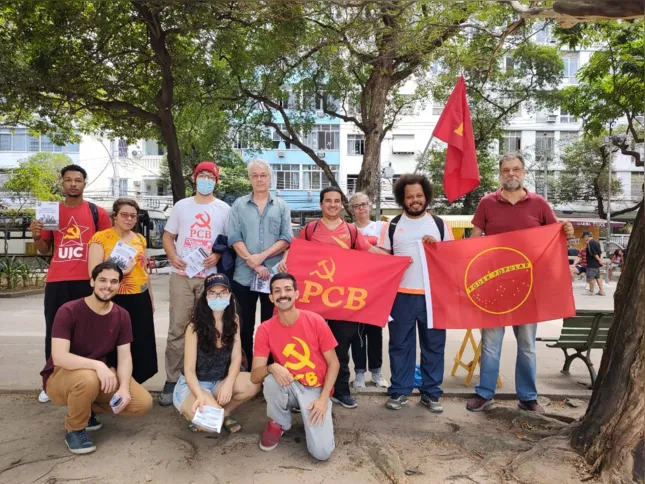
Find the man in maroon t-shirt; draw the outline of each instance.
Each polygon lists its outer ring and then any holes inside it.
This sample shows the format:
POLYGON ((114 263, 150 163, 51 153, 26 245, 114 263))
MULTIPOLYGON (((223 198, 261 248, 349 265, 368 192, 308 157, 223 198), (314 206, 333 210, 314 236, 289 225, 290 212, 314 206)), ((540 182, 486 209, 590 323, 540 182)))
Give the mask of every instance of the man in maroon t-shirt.
MULTIPOLYGON (((537 194, 531 193, 524 187, 525 165, 523 157, 519 154, 511 153, 502 156, 499 162, 499 173, 502 187, 495 192, 484 196, 479 203, 472 221, 474 227, 470 237, 476 237, 503 233, 551 224, 558 222, 553 210, 545 200, 537 194)), ((527 324, 513 327, 518 346, 516 365, 516 391, 520 401, 519 408, 526 410, 540 412, 545 411, 537 402, 535 345, 537 324, 527 324)), ((498 377, 503 338, 505 331, 504 327, 482 329, 481 375, 480 384, 475 387, 476 395, 467 401, 467 409, 471 411, 481 411, 492 407, 498 377)), ((569 222, 565 222, 562 228, 569 239, 573 236, 573 228, 569 222)))
POLYGON ((41 373, 43 384, 52 402, 68 408, 65 424, 66 432, 65 441, 71 453, 82 454, 94 452, 96 448, 86 431, 99 429, 103 426, 95 417, 94 412, 105 412, 111 409, 114 413, 129 416, 142 416, 152 408, 152 396, 132 378, 132 361, 130 347, 133 338, 130 318, 128 312, 110 301, 117 293, 124 273, 113 261, 105 261, 93 269, 90 283, 94 293, 87 297, 66 303, 57 312, 52 331, 52 353, 41 373))
MULTIPOLYGON (((49 360, 51 352, 51 331, 57 311, 65 303, 90 295, 92 291, 89 282, 87 267, 88 243, 95 232, 107 229, 112 226, 110 217, 104 209, 84 200, 83 195, 87 177, 86 171, 78 165, 68 165, 61 170, 62 184, 66 199, 59 204, 59 230, 45 230, 42 221, 33 220, 30 227, 37 250, 42 254, 49 254, 53 246, 52 257, 47 275, 44 300, 46 329, 45 348, 45 359, 49 360)), ((39 394, 39 402, 44 403, 50 400, 44 390, 39 394)))

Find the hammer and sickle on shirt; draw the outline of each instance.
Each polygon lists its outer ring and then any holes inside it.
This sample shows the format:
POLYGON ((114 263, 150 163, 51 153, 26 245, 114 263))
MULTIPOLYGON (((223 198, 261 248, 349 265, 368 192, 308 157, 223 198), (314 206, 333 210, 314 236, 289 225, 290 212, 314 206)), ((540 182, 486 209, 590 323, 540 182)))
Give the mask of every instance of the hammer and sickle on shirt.
POLYGON ((77 225, 73 225, 67 229, 67 233, 63 236, 63 240, 72 239, 78 239, 80 236, 80 229, 77 225))
POLYGON ((309 275, 315 275, 324 280, 328 280, 333 284, 333 276, 335 273, 336 268, 335 263, 331 257, 330 257, 329 261, 331 262, 331 270, 327 266, 327 261, 325 260, 318 262, 317 266, 323 268, 325 274, 321 274, 319 270, 312 271, 309 275))
POLYGON ((210 224, 211 219, 210 215, 206 212, 202 213, 198 213, 195 217, 196 221, 192 226, 193 227, 198 226, 196 227, 208 228, 210 224))
POLYGON ((285 357, 294 357, 298 361, 297 363, 287 362, 285 363, 284 367, 291 370, 297 371, 307 367, 315 369, 315 364, 310 359, 310 350, 307 344, 301 339, 294 336, 293 338, 302 346, 303 354, 297 351, 295 343, 290 343, 286 345, 282 352, 285 357))

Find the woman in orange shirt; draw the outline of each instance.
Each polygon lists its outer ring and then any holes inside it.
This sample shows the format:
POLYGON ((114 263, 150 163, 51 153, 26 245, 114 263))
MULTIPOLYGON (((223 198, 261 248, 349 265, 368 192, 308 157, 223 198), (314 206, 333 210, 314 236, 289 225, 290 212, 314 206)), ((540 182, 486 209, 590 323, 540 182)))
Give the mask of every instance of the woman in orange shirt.
POLYGON ((158 372, 153 314, 154 310, 154 300, 147 273, 146 246, 146 240, 141 234, 134 232, 140 210, 136 201, 126 198, 120 198, 114 202, 112 215, 114 222, 114 227, 96 233, 89 242, 88 264, 90 273, 96 265, 112 257, 122 269, 124 276, 117 296, 112 301, 127 310, 131 319, 133 338, 131 349, 133 365, 133 378, 139 383, 143 383, 158 372), (136 250, 136 254, 129 261, 112 255, 115 247, 120 241, 136 250))

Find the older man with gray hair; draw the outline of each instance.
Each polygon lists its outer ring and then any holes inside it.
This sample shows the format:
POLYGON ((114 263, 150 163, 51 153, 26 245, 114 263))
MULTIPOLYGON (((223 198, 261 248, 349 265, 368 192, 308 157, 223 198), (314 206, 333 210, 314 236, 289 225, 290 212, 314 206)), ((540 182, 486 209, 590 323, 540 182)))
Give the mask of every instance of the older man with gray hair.
POLYGON ((228 228, 228 243, 235 251, 237 255, 232 288, 241 308, 241 323, 240 334, 242 347, 251 368, 253 353, 253 337, 255 325, 257 301, 259 297, 261 306, 261 322, 271 318, 273 314, 273 305, 269 299, 269 280, 272 268, 280 262, 282 253, 289 247, 293 234, 291 226, 291 214, 288 205, 280 198, 272 197, 270 193, 271 181, 271 167, 265 160, 255 159, 248 164, 249 180, 252 186, 252 193, 237 199, 232 206, 228 228))

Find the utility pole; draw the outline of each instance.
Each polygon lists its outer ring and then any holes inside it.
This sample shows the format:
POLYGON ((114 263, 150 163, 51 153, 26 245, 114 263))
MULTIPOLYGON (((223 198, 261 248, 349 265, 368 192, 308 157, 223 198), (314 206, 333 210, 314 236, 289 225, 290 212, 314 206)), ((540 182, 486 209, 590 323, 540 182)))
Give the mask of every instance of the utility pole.
MULTIPOLYGON (((607 248, 609 245, 611 234, 611 189, 612 169, 613 149, 611 139, 610 137, 607 137, 607 144, 609 151, 608 169, 607 204, 607 248)), ((609 270, 609 266, 606 269, 606 281, 610 283, 609 270)), ((606 254, 609 256, 609 253, 606 254)))
POLYGON ((119 160, 120 140, 116 139, 114 143, 115 148, 113 154, 113 178, 112 183, 113 189, 112 191, 114 196, 118 198, 120 195, 119 165, 119 160))

